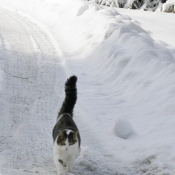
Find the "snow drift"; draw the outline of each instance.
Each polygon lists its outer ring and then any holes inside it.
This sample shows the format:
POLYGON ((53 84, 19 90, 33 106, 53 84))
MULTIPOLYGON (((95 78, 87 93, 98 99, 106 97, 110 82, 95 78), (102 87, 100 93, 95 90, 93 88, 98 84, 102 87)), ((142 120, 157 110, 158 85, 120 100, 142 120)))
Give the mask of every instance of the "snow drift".
MULTIPOLYGON (((138 175, 149 174, 155 175, 162 174, 173 174, 175 168, 174 164, 175 150, 174 146, 175 120, 174 116, 175 112, 174 108, 175 98, 175 69, 174 50, 166 48, 164 44, 159 44, 150 37, 149 32, 141 28, 139 24, 127 16, 123 16, 118 13, 117 9, 99 6, 90 2, 78 0, 66 0, 62 1, 54 0, 34 0, 36 1, 8 0, 4 1, 0 0, 1 5, 14 9, 17 14, 25 13, 27 18, 34 17, 45 25, 53 37, 54 42, 60 49, 62 53, 58 56, 63 60, 59 65, 53 62, 47 66, 42 59, 40 61, 43 66, 39 72, 47 76, 47 72, 54 70, 52 77, 57 77, 59 81, 54 84, 50 91, 49 101, 52 105, 45 109, 48 98, 44 98, 47 91, 43 91, 34 104, 34 108, 31 109, 32 119, 35 121, 38 116, 44 116, 37 120, 43 121, 43 125, 38 124, 38 132, 34 130, 37 138, 39 134, 43 135, 42 141, 47 143, 47 148, 43 146, 39 150, 33 149, 32 156, 26 155, 30 165, 22 164, 23 157, 18 155, 24 154, 26 147, 21 146, 22 152, 16 151, 16 155, 14 163, 8 165, 6 155, 14 160, 10 150, 5 151, 5 146, 2 147, 3 156, 1 163, 4 168, 2 174, 8 174, 6 170, 10 168, 22 175, 31 168, 30 174, 35 174, 43 172, 42 174, 54 174, 54 168, 51 163, 51 140, 48 132, 42 130, 42 126, 48 123, 47 127, 50 131, 56 117, 57 105, 61 103, 62 92, 64 83, 66 76, 74 74, 79 77, 78 88, 78 103, 75 110, 75 119, 80 129, 82 140, 82 151, 81 156, 77 160, 74 171, 75 174, 95 175, 107 174, 111 175, 116 174, 138 175), (121 139, 114 134, 113 129, 116 121, 119 116, 128 116, 127 118, 131 123, 137 135, 128 139, 121 139), (39 158, 37 151, 44 156, 39 158), (43 110, 48 113, 45 117, 43 110), (61 68, 62 74, 58 74, 61 68)), ((13 140, 14 148, 20 140, 20 136, 14 139, 13 135, 8 141, 13 140)), ((51 80, 47 77, 44 82, 49 86, 51 80)), ((5 89, 0 92, 5 95, 5 89)), ((21 111, 21 116, 27 111, 21 111)), ((20 118, 20 122, 24 122, 24 119, 20 118)), ((5 83, 2 79, 1 84, 5 83)), ((38 78, 38 82, 42 81, 38 78)), ((29 97, 33 96, 29 93, 29 97)), ((1 118, 5 117, 1 114, 1 118)), ((31 147, 27 147, 29 151, 31 147)))

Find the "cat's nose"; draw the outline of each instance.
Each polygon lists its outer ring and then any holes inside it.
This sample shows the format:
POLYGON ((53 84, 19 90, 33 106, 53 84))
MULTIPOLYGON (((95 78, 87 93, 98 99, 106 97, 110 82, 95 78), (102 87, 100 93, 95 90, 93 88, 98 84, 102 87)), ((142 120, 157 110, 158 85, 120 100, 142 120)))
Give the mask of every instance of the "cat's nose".
POLYGON ((69 148, 66 148, 66 152, 68 149, 69 148))

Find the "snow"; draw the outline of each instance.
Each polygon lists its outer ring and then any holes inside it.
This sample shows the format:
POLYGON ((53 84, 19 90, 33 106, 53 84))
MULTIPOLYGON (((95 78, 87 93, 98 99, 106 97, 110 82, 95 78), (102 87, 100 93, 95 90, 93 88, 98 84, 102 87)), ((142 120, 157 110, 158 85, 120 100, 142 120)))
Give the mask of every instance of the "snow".
POLYGON ((53 146, 51 133, 60 107, 64 98, 64 84, 69 75, 78 75, 78 99, 74 113, 74 119, 79 128, 82 140, 81 153, 75 164, 73 174, 80 175, 157 175, 175 175, 175 169, 175 142, 174 138, 175 128, 175 110, 174 106, 175 100, 175 43, 173 39, 175 28, 174 15, 160 12, 147 12, 101 6, 95 3, 81 0, 5 0, 0 0, 0 108, 1 112, 0 117, 0 174, 5 175, 17 174, 22 175, 36 174, 49 175, 56 174, 56 169, 53 163, 53 146))
POLYGON ((140 16, 139 14, 138 16, 138 10, 119 9, 116 10, 123 15, 127 15, 127 16, 131 17, 134 22, 134 23, 138 23, 149 35, 150 36, 155 40, 155 42, 159 43, 162 45, 164 44, 165 47, 174 48, 175 48, 175 41, 173 37, 172 36, 174 35, 175 27, 174 14, 170 13, 155 12, 153 16, 153 12, 143 11, 139 11, 140 16), (151 18, 151 20, 149 19, 151 18), (149 17, 150 15, 150 18, 149 17), (159 19, 161 20, 158 20, 159 19))
POLYGON ((170 0, 166 1, 166 2, 163 6, 162 11, 165 12, 173 12, 174 14, 175 10, 175 1, 173 0, 170 0))
POLYGON ((130 136, 134 135, 134 131, 131 125, 128 120, 124 119, 118 119, 115 124, 114 129, 114 133, 119 137, 124 139, 128 139, 130 136))

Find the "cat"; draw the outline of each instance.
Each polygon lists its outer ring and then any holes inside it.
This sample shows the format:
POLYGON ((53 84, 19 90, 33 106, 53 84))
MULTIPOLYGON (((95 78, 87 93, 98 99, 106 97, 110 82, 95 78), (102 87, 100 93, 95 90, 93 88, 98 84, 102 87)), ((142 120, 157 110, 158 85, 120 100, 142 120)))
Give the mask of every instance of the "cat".
POLYGON ((58 114, 57 121, 53 129, 53 134, 52 132, 54 144, 53 148, 54 156, 54 162, 56 166, 57 170, 57 175, 62 175, 65 171, 70 172, 72 172, 73 165, 75 160, 79 155, 80 151, 80 146, 81 140, 78 128, 73 120, 73 110, 77 100, 77 90, 76 86, 77 78, 76 76, 72 76, 66 81, 65 86, 65 98, 61 108, 58 114))

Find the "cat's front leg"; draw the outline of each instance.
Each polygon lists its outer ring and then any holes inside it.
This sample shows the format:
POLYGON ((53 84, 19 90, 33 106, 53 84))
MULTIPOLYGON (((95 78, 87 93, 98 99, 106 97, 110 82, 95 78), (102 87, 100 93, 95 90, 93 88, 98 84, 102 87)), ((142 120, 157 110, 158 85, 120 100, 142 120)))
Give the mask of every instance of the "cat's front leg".
POLYGON ((62 164, 58 163, 56 166, 57 170, 57 175, 64 175, 65 174, 65 170, 63 168, 62 164))
POLYGON ((69 158, 67 162, 67 166, 66 171, 68 172, 72 172, 74 161, 75 159, 73 157, 69 157, 69 158))
POLYGON ((66 171, 68 172, 72 172, 74 161, 75 163, 75 159, 79 156, 79 149, 74 149, 74 152, 70 155, 67 157, 67 166, 66 171))
POLYGON ((61 161, 60 160, 62 159, 58 159, 60 158, 56 155, 55 157, 54 155, 54 161, 57 171, 57 175, 63 175, 65 171, 63 165, 61 161))

